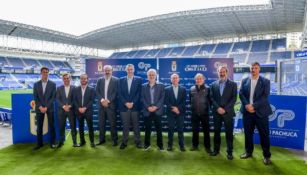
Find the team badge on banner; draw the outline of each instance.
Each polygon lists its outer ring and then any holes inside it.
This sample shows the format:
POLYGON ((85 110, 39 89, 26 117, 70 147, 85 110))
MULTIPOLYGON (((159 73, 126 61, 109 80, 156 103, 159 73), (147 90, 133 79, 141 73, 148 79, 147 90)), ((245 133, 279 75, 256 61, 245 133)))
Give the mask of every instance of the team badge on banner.
MULTIPOLYGON (((30 130, 31 134, 36 136, 37 134, 37 122, 35 108, 35 102, 33 99, 30 103, 30 105, 32 109, 30 111, 30 130)), ((44 117, 43 130, 43 135, 47 134, 48 132, 48 122, 47 115, 46 113, 44 117)))

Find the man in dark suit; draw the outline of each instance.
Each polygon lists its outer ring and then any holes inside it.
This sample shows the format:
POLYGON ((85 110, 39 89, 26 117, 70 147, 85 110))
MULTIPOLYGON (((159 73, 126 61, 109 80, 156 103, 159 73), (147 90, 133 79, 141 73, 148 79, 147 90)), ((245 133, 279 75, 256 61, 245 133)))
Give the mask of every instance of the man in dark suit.
POLYGON ((94 140, 93 119, 93 104, 95 96, 95 91, 92 87, 88 86, 88 78, 87 74, 82 74, 80 77, 81 86, 76 87, 73 93, 74 101, 74 106, 79 124, 80 144, 80 146, 84 146, 86 143, 84 136, 84 120, 86 120, 88 128, 89 136, 91 144, 91 147, 95 147, 94 140))
POLYGON ((151 146, 150 145, 150 141, 152 126, 152 122, 154 122, 157 135, 157 145, 159 150, 162 151, 164 150, 163 146, 162 137, 162 129, 161 118, 163 114, 163 109, 165 93, 164 90, 165 89, 163 84, 156 82, 156 79, 157 73, 155 69, 150 69, 147 71, 148 83, 142 84, 141 99, 143 106, 143 112, 145 128, 145 137, 144 148, 145 150, 149 150, 151 146))
POLYGON ((68 118, 70 126, 73 143, 73 147, 78 147, 78 145, 76 141, 76 119, 74 114, 73 103, 73 93, 75 86, 74 86, 70 84, 71 78, 70 74, 66 73, 62 75, 63 85, 57 88, 56 99, 57 97, 58 110, 58 114, 60 129, 60 140, 58 146, 58 148, 62 147, 64 143, 65 139, 65 132, 66 122, 67 118, 68 118))
POLYGON ((120 78, 118 87, 119 105, 120 115, 122 120, 123 126, 123 138, 122 143, 120 147, 120 149, 124 149, 128 146, 127 145, 129 134, 130 127, 133 126, 134 135, 136 147, 138 148, 142 148, 140 135, 139 120, 140 99, 142 84, 142 78, 139 77, 134 75, 134 70, 135 72, 134 65, 129 63, 126 67, 127 76, 125 77, 120 78))
POLYGON ((190 92, 190 99, 192 115, 192 133, 193 131, 192 140, 192 146, 190 150, 193 151, 198 150, 200 125, 202 126, 204 135, 204 144, 206 152, 210 154, 211 153, 210 134, 209 118, 210 100, 210 90, 205 84, 205 78, 203 74, 199 73, 197 73, 194 78, 196 83, 196 85, 192 86, 190 92))
POLYGON ((172 152, 173 148, 173 138, 175 126, 175 122, 177 126, 177 127, 180 150, 185 152, 184 141, 184 135, 183 131, 184 125, 184 120, 186 109, 186 88, 182 86, 179 85, 179 75, 175 73, 171 75, 171 79, 172 85, 165 88, 165 97, 166 111, 168 122, 168 146, 167 150, 172 152))
POLYGON ((236 83, 228 79, 228 70, 226 66, 222 66, 218 68, 219 80, 212 83, 210 90, 210 96, 212 104, 212 110, 214 122, 214 150, 211 154, 211 156, 215 156, 219 154, 221 142, 221 137, 220 135, 221 131, 222 123, 224 123, 225 132, 226 136, 227 150, 227 156, 228 160, 233 160, 233 153, 232 155, 233 149, 233 118, 235 115, 234 106, 236 101, 237 95, 237 87, 236 83))
POLYGON ((37 122, 37 146, 33 150, 37 150, 43 147, 43 128, 44 118, 47 113, 49 131, 50 133, 50 148, 54 149, 55 147, 56 149, 55 142, 55 136, 54 115, 54 104, 56 96, 56 84, 50 80, 48 78, 49 73, 49 69, 46 67, 42 67, 41 70, 41 80, 40 80, 34 84, 33 90, 33 94, 35 103, 36 118, 37 122))
POLYGON ((111 65, 106 65, 103 67, 105 75, 97 81, 96 89, 96 93, 98 100, 98 104, 99 112, 98 116, 99 122, 99 143, 96 145, 100 145, 104 143, 105 143, 105 135, 106 131, 105 127, 106 123, 106 118, 109 120, 111 132, 111 137, 113 142, 113 146, 117 146, 118 144, 118 138, 116 124, 116 110, 118 82, 118 78, 112 76, 112 69, 113 69, 111 65))
POLYGON ((241 111, 243 115, 243 121, 245 137, 245 153, 240 156, 241 159, 246 159, 252 157, 254 147, 253 140, 254 130, 256 126, 259 133, 260 138, 260 142, 262 147, 264 159, 263 160, 263 164, 267 165, 271 164, 271 160, 269 132, 269 124, 268 117, 272 114, 272 110, 269 103, 268 98, 270 94, 270 81, 264 77, 260 76, 260 65, 257 61, 251 64, 251 77, 246 78, 242 80, 240 91, 239 93, 241 102, 242 102, 241 111))

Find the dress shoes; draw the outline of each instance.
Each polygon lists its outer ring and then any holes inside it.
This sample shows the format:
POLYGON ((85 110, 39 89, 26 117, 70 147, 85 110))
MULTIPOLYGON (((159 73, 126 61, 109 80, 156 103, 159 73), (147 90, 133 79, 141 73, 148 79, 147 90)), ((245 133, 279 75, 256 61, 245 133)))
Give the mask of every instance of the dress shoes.
POLYGON ((128 145, 123 143, 120 145, 120 149, 122 149, 122 150, 126 148, 127 146, 128 145))
POLYGON ((270 158, 266 157, 263 158, 263 162, 265 165, 269 165, 272 164, 272 160, 271 162, 270 158))
POLYGON ((218 151, 214 151, 210 153, 210 156, 216 156, 220 153, 218 151))
POLYGON ((248 153, 242 153, 244 154, 240 155, 240 159, 245 159, 252 158, 252 154, 248 153))

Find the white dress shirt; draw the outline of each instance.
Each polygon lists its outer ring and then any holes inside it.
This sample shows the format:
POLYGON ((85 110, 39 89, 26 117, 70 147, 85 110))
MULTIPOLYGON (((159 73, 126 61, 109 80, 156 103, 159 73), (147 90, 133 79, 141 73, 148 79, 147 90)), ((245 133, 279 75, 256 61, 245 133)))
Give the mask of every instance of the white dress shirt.
POLYGON ((48 80, 44 82, 43 80, 42 82, 43 94, 45 94, 46 87, 48 82, 48 80))
POLYGON ((249 98, 250 104, 253 104, 253 98, 255 90, 259 77, 256 79, 252 79, 251 77, 251 82, 250 93, 250 97, 249 98))
POLYGON ((82 94, 82 108, 83 106, 84 100, 84 96, 87 86, 87 85, 84 87, 81 86, 82 94))

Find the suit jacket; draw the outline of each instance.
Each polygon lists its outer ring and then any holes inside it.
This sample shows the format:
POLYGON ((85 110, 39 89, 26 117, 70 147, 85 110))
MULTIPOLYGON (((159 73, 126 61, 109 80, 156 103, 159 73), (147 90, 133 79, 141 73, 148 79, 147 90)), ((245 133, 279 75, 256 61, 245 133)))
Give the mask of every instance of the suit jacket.
POLYGON ((237 98, 237 84, 234 82, 228 79, 225 83, 225 85, 222 96, 220 95, 220 91, 219 80, 216 81, 212 83, 210 88, 211 94, 210 92, 210 97, 212 104, 213 115, 218 115, 217 110, 220 106, 221 107, 227 112, 223 115, 230 116, 235 116, 234 106, 237 98))
POLYGON ((163 109, 165 94, 164 89, 165 89, 163 84, 157 82, 155 86, 154 84, 154 101, 153 105, 151 102, 150 89, 149 83, 146 83, 142 85, 141 98, 142 103, 143 107, 143 114, 145 117, 150 115, 150 112, 148 111, 148 107, 152 106, 156 106, 158 108, 155 112, 156 115, 162 115, 163 113, 163 109))
POLYGON ((182 86, 178 86, 178 92, 177 99, 175 98, 175 94, 173 88, 173 86, 169 86, 165 88, 165 96, 166 114, 169 116, 173 116, 177 115, 175 113, 171 111, 173 109, 170 107, 175 106, 179 109, 180 113, 179 115, 184 116, 186 111, 186 88, 182 86))
POLYGON ((36 106, 35 105, 35 110, 37 113, 41 113, 39 109, 40 106, 45 107, 47 107, 47 111, 49 112, 53 112, 54 110, 54 104, 56 96, 56 84, 50 80, 48 80, 45 91, 44 95, 43 92, 43 90, 42 81, 40 80, 35 83, 34 82, 33 93, 34 99, 36 106))
POLYGON ((118 90, 119 108, 120 112, 125 112, 128 110, 126 106, 125 107, 125 103, 130 102, 131 102, 134 104, 132 109, 130 110, 133 111, 137 111, 141 109, 140 106, 141 106, 140 101, 141 92, 142 86, 142 78, 137 76, 134 76, 132 81, 130 89, 130 94, 128 91, 128 86, 127 77, 124 77, 120 78, 118 86, 118 90))
MULTIPOLYGON (((270 81, 267 79, 261 76, 260 75, 257 84, 255 88, 253 99, 253 105, 256 112, 257 116, 262 117, 267 117, 272 114, 272 111, 268 98, 270 94, 270 81)), ((242 114, 244 114, 247 112, 245 108, 245 105, 250 104, 249 101, 250 92, 251 84, 251 77, 250 79, 249 77, 242 80, 240 91, 239 93, 240 99, 242 103, 241 110, 242 114)))
POLYGON ((78 108, 82 107, 86 107, 85 115, 88 116, 92 116, 93 114, 93 104, 95 96, 95 91, 93 87, 87 86, 87 87, 84 94, 83 105, 82 104, 82 91, 81 86, 79 86, 75 88, 73 92, 74 104, 74 108, 75 110, 77 115, 83 115, 79 112, 78 108))
POLYGON ((63 106, 67 104, 67 105, 71 105, 72 106, 70 110, 71 111, 75 110, 73 108, 74 103, 73 105, 74 98, 73 100, 73 93, 75 86, 71 85, 70 84, 70 89, 68 95, 68 97, 66 97, 65 90, 65 86, 63 85, 57 88, 56 96, 58 108, 59 113, 63 113, 65 112, 63 108, 63 106))
MULTIPOLYGON (((107 98, 110 102, 109 106, 110 108, 115 110, 116 109, 116 105, 118 86, 118 78, 112 76, 109 83, 107 95, 107 98)), ((96 95, 98 99, 98 108, 101 109, 102 107, 101 102, 100 102, 102 98, 105 98, 104 89, 105 91, 105 77, 102 78, 101 78, 97 81, 96 90, 96 95)))

